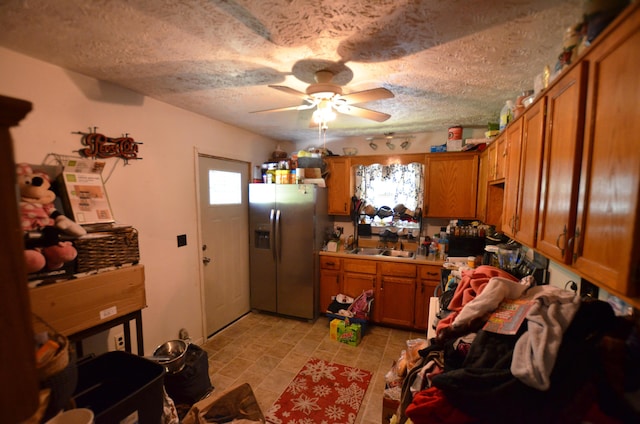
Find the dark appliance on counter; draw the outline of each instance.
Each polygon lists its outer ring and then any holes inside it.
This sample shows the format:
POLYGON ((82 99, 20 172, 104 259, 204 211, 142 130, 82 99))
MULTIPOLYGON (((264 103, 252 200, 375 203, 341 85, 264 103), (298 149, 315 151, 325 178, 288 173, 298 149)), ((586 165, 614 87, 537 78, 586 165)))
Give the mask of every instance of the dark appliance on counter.
POLYGON ((484 249, 486 244, 485 237, 469 236, 457 236, 449 235, 448 244, 448 256, 453 257, 482 256, 484 253, 484 249))
POLYGON ((323 247, 325 230, 332 226, 327 215, 327 190, 314 185, 306 184, 249 184, 250 249, 250 306, 254 309, 311 320, 316 318, 318 313, 316 306, 319 288, 319 252, 323 247))

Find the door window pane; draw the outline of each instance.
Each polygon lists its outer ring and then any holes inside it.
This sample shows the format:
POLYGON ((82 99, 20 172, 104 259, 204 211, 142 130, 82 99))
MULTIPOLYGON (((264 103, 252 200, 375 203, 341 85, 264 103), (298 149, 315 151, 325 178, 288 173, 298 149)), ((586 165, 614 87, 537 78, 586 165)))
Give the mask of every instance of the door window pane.
POLYGON ((209 170, 209 205, 219 205, 240 204, 242 191, 241 182, 241 173, 213 170, 209 170))

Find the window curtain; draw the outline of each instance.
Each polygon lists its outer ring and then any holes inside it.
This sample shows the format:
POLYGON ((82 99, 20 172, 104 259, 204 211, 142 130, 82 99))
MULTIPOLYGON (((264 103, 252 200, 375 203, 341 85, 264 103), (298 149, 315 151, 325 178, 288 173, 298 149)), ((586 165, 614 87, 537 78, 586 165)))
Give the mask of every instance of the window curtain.
POLYGON ((414 210, 423 203, 424 191, 424 165, 419 163, 399 164, 387 165, 375 164, 367 166, 360 165, 355 168, 355 196, 366 204, 370 204, 377 208, 384 206, 393 207, 398 204, 402 204, 409 209, 414 210))

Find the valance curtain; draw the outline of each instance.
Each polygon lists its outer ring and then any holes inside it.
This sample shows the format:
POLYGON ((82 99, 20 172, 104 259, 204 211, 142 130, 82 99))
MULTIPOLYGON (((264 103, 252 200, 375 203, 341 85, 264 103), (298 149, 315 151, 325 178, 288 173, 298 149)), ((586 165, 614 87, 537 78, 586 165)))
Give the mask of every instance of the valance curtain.
POLYGON ((355 167, 355 196, 366 204, 370 204, 377 208, 384 206, 393 207, 398 204, 402 204, 409 209, 414 210, 418 205, 422 205, 424 194, 424 165, 419 163, 399 164, 386 165, 376 164, 367 166, 361 165, 355 167))

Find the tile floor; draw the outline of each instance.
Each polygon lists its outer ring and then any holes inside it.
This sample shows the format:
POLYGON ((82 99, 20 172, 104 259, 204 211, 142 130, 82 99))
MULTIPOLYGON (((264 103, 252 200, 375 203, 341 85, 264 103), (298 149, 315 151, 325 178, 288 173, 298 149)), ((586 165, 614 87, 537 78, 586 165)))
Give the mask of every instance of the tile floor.
POLYGON ((370 325, 360 344, 356 347, 334 341, 329 338, 329 318, 321 317, 314 322, 285 318, 263 313, 251 312, 210 338, 202 347, 207 351, 209 359, 209 372, 215 395, 246 382, 250 384, 263 412, 267 412, 310 356, 371 371, 373 375, 357 418, 356 424, 380 424, 382 419, 382 397, 385 383, 384 376, 406 346, 406 340, 425 337, 423 333, 370 325))

